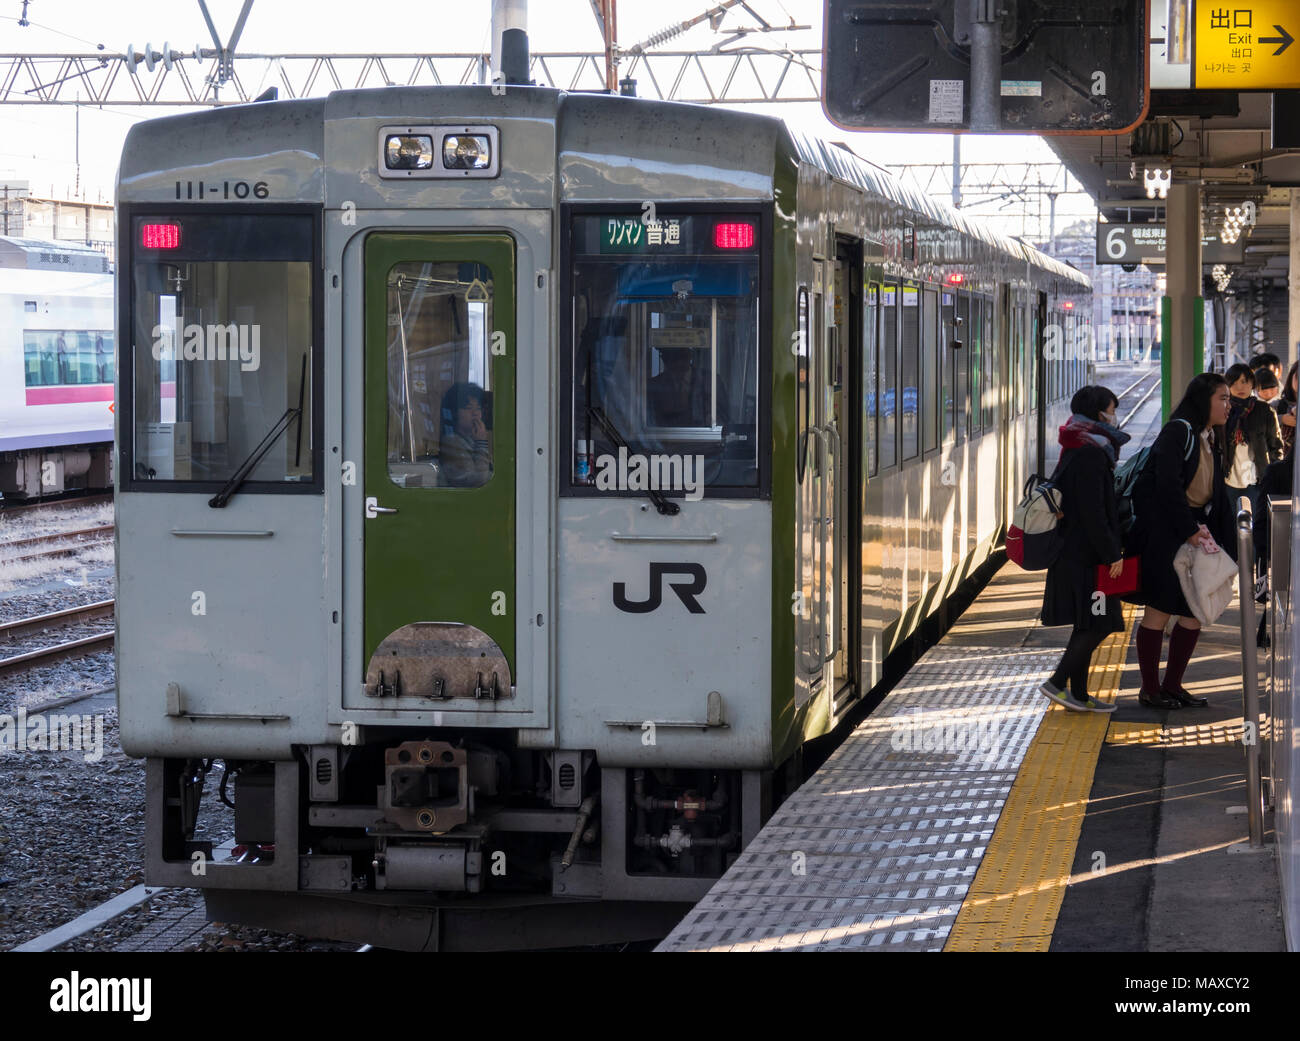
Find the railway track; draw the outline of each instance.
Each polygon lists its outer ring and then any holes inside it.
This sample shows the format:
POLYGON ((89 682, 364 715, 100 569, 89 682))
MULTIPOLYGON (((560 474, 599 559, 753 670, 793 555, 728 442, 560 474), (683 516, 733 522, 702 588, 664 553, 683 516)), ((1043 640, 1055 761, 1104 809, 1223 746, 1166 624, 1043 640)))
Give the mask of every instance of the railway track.
MULTIPOLYGON (((0 659, 0 677, 58 661, 85 656, 112 648, 114 640, 114 631, 108 630, 84 637, 51 645, 0 659)), ((114 615, 115 600, 108 600, 0 624, 0 642, 10 641, 21 636, 42 633, 72 624, 77 624, 114 615)))
POLYGON ((1139 390, 1139 388, 1144 391, 1148 390, 1150 386, 1141 386, 1148 381, 1154 381, 1155 386, 1159 384, 1160 374, 1159 370, 1152 372, 1144 372, 1123 390, 1117 393, 1116 397, 1122 402, 1130 395, 1139 390))
POLYGON ((112 501, 113 495, 106 493, 92 495, 46 500, 20 505, 6 505, 0 501, 0 515, 16 515, 33 511, 84 507, 112 501))
POLYGON ((0 552, 8 563, 73 554, 90 544, 111 537, 114 531, 114 524, 93 527, 5 541, 0 541, 0 552), (7 555, 14 550, 34 550, 14 556, 7 555), (80 541, 69 543, 70 539, 88 538, 92 539, 91 543, 80 541))
POLYGON ((1136 416, 1138 412, 1151 396, 1159 390, 1161 383, 1161 372, 1157 371, 1144 373, 1122 391, 1116 395, 1122 406, 1127 408, 1127 413, 1118 424, 1119 429, 1126 427, 1136 416), (1132 404, 1125 406, 1125 398, 1133 399, 1132 404))

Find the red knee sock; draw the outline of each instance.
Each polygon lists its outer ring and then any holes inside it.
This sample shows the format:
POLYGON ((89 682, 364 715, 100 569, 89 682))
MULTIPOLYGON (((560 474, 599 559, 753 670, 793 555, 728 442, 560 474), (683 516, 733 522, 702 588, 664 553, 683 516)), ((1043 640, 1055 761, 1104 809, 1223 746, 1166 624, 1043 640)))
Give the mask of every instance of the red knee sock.
POLYGON ((1139 665, 1142 679, 1142 689, 1154 693, 1160 690, 1159 669, 1164 634, 1162 628, 1154 629, 1139 626, 1136 639, 1139 665))
POLYGON ((1181 687, 1185 671, 1199 637, 1200 629, 1186 629, 1179 623, 1173 628, 1170 638, 1170 647, 1163 689, 1172 692, 1177 692, 1181 687))

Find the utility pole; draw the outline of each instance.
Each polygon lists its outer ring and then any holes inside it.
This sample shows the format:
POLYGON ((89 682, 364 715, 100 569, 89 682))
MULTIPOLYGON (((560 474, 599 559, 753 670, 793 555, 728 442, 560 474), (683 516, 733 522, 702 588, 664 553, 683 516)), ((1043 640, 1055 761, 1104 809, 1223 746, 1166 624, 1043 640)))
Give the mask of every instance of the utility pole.
POLYGON ((971 68, 970 129, 975 132, 995 132, 1000 130, 1001 96, 1001 0, 969 0, 971 7, 971 68))
POLYGON ((617 0, 590 0, 604 43, 606 90, 613 94, 618 91, 617 12, 617 0))

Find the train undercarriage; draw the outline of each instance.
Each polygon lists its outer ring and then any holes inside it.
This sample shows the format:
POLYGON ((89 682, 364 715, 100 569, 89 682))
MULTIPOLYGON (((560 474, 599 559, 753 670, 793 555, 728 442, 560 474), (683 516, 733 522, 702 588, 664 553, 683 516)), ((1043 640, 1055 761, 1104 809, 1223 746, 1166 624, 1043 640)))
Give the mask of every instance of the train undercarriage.
POLYGON ((718 879, 757 831, 771 801, 772 772, 691 768, 602 768, 590 750, 540 752, 506 747, 501 735, 476 734, 450 741, 422 738, 303 748, 294 762, 148 759, 148 883, 201 887, 213 918, 397 949, 520 949, 645 940, 661 936, 718 879), (214 797, 233 808, 234 840, 219 844, 196 837, 205 801, 214 797))
POLYGON ((58 447, 46 447, 0 452, 0 501, 32 501, 73 491, 112 490, 112 443, 98 443, 58 447))

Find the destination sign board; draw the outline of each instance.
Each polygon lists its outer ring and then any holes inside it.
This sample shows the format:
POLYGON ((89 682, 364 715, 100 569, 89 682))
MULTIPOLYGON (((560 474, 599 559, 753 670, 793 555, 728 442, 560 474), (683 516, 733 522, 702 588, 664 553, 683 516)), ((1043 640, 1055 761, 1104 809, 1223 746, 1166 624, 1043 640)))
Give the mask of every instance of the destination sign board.
MULTIPOLYGON (((1144 264, 1148 266, 1165 266, 1167 231, 1165 224, 1103 224, 1097 225, 1096 264, 1144 264)), ((1213 235, 1202 238, 1202 264, 1241 264, 1244 260, 1244 242, 1240 240, 1233 245, 1225 244, 1213 235)))

